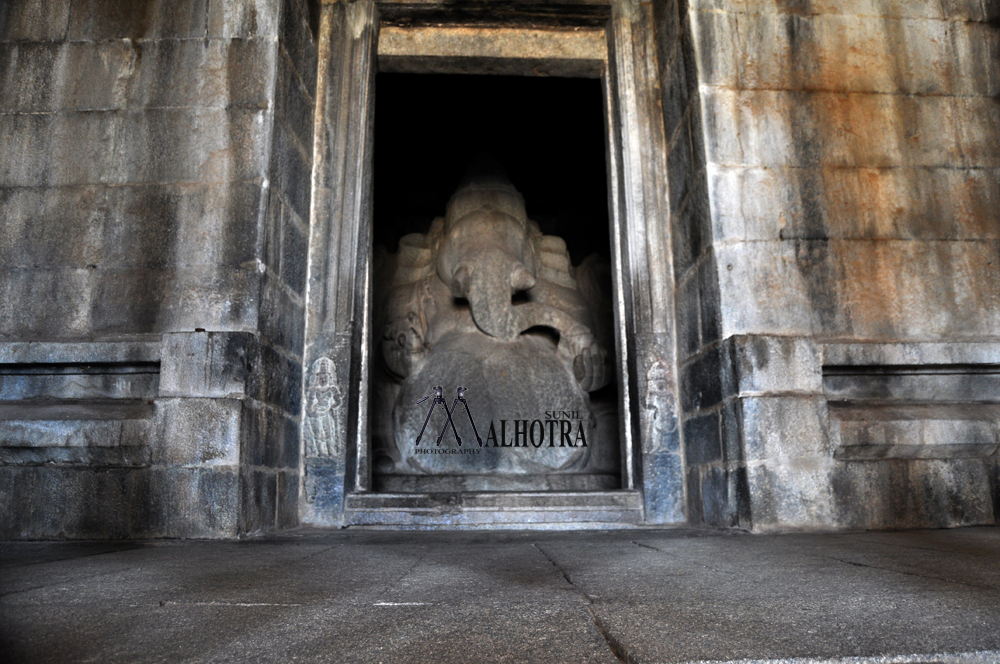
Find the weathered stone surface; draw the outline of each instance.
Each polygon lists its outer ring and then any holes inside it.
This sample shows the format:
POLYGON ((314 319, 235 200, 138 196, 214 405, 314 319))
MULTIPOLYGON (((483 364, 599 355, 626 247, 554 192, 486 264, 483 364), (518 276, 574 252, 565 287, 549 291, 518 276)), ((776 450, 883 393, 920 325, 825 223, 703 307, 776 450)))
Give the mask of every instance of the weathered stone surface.
POLYGON ((822 458, 831 456, 831 425, 825 400, 819 397, 758 397, 738 398, 737 405, 743 444, 742 459, 748 462, 785 458, 822 458))
POLYGON ((157 400, 157 429, 153 444, 153 463, 162 465, 238 467, 243 439, 249 433, 244 425, 246 415, 244 403, 238 399, 161 398, 157 400))
POLYGON ((58 0, 51 2, 42 3, 24 2, 5 2, 0 8, 0 41, 52 41, 64 38, 69 20, 71 0, 58 0))
POLYGON ((260 205, 261 191, 259 184, 220 184, 198 185, 85 186, 50 189, 20 188, 0 189, 0 213, 6 221, 3 231, 4 243, 0 244, 0 261, 4 266, 27 268, 49 267, 158 268, 197 265, 224 265, 238 267, 253 259, 255 250, 256 211, 260 205))
POLYGON ((160 397, 238 398, 248 393, 247 380, 259 353, 256 338, 250 333, 217 332, 181 332, 164 334, 162 339, 160 397))
POLYGON ((849 15, 873 17, 900 18, 950 19, 980 21, 987 20, 997 14, 991 3, 983 3, 976 0, 947 0, 943 3, 936 0, 809 0, 807 13, 803 11, 803 4, 797 0, 737 0, 733 2, 726 0, 696 0, 692 5, 702 10, 719 10, 750 13, 815 14, 849 15))
POLYGON ((854 335, 858 338, 903 338, 929 340, 942 337, 969 338, 991 335, 1000 314, 1000 296, 996 289, 982 288, 982 284, 995 283, 1000 276, 997 241, 971 243, 884 241, 843 241, 831 240, 728 245, 716 248, 719 267, 724 335, 754 333, 854 335), (766 272, 756 266, 768 264, 766 272))
POLYGON ((759 336, 746 337, 738 336, 729 338, 724 346, 723 383, 727 395, 748 395, 779 392, 784 393, 821 393, 823 388, 821 349, 809 339, 787 337, 759 336))
POLYGON ((161 109, 45 114, 0 114, 0 123, 11 147, 22 158, 0 162, 0 186, 71 185, 253 180, 263 177, 265 151, 261 136, 268 118, 264 111, 247 109, 172 108, 161 109))
POLYGON ((831 479, 835 492, 832 496, 838 513, 838 523, 851 528, 951 527, 978 524, 995 524, 997 518, 993 504, 997 490, 990 482, 990 464, 977 459, 953 459, 949 460, 887 460, 879 463, 865 462, 847 462, 838 468, 831 479))
POLYGON ((850 92, 895 93, 994 97, 1000 89, 1000 76, 994 65, 1000 52, 1000 35, 990 26, 979 22, 943 21, 936 17, 919 19, 853 15, 849 13, 821 14, 748 13, 735 11, 696 11, 691 14, 697 36, 700 75, 703 84, 741 89, 802 89, 850 92))
MULTIPOLYGON (((0 447, 20 450, 26 448, 37 450, 44 448, 107 448, 140 447, 149 445, 152 433, 149 419, 135 419, 125 420, 107 419, 81 420, 5 419, 0 422, 0 447)), ((60 461, 58 453, 51 459, 41 454, 29 457, 41 461, 60 461)), ((146 460, 147 454, 137 454, 134 459, 146 460)), ((23 463, 30 459, 11 456, 23 463)), ((85 454, 78 458, 87 458, 85 454)))
POLYGON ((818 92, 705 88, 702 99, 709 161, 723 166, 774 167, 788 166, 807 167, 822 165, 861 168, 893 167, 901 165, 917 167, 943 167, 952 166, 997 168, 1000 164, 1000 149, 995 141, 996 127, 1000 119, 1000 105, 995 98, 975 97, 846 94, 818 92), (905 131, 890 131, 891 127, 904 127, 905 131))
POLYGON ((240 531, 250 533, 273 528, 275 524, 277 504, 277 475, 273 472, 256 469, 249 469, 241 472, 241 510, 240 531))
POLYGON ((274 67, 276 48, 272 39, 234 40, 197 40, 133 41, 127 39, 101 42, 61 42, 0 43, 0 112, 58 112, 193 107, 218 108, 267 108, 272 91, 260 84, 274 67))
POLYGON ((709 170, 714 210, 714 235, 716 242, 818 239, 996 240, 1000 235, 1000 229, 992 216, 1000 203, 1000 170, 990 168, 961 170, 948 167, 938 168, 735 168, 712 165, 709 170), (823 194, 812 198, 803 186, 812 182, 823 194))

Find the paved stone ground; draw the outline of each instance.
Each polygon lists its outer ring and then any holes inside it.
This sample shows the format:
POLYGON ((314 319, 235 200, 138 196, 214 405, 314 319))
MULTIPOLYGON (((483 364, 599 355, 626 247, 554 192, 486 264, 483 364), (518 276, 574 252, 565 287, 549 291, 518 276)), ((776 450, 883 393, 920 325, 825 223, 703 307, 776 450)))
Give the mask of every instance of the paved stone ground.
POLYGON ((1000 662, 1000 527, 915 532, 754 536, 681 530, 648 530, 550 533, 522 532, 391 532, 383 531, 297 532, 279 537, 233 542, 70 543, 0 543, 0 658, 16 662, 478 662, 678 662, 804 658, 804 662, 1000 662))

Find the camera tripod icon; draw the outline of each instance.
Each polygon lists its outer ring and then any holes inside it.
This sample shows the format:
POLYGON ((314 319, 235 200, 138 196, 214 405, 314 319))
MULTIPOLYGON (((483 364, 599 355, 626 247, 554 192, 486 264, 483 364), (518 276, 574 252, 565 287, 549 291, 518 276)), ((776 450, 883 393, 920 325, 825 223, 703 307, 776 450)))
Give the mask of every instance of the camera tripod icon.
POLYGON ((447 406, 441 386, 434 386, 434 395, 428 395, 416 402, 416 404, 422 403, 433 396, 433 400, 425 418, 422 428, 416 439, 415 444, 419 445, 434 409, 440 404, 445 411, 447 420, 444 424, 436 440, 436 445, 440 446, 443 437, 450 424, 460 448, 462 445, 462 441, 453 422, 452 415, 460 402, 463 405, 476 436, 480 448, 483 444, 465 396, 467 388, 463 387, 457 387, 457 395, 450 410, 447 406))

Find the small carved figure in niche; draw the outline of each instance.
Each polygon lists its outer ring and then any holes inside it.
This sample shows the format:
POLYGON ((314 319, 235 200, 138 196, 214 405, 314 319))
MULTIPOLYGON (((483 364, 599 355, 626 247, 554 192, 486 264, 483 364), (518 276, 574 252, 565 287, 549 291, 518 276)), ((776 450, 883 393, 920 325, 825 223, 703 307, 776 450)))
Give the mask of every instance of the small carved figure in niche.
POLYGON ((668 366, 660 360, 652 364, 647 371, 646 376, 647 387, 644 405, 648 412, 648 424, 650 431, 646 436, 650 452, 667 451, 671 439, 669 435, 677 429, 677 420, 674 404, 674 396, 670 386, 671 382, 671 372, 668 366))
MULTIPOLYGON (((588 394, 606 385, 612 373, 607 350, 611 345, 610 307, 606 290, 595 285, 608 271, 593 257, 574 269, 563 239, 542 234, 537 224, 527 218, 523 198, 498 167, 491 164, 469 173, 447 205, 445 217, 434 219, 427 233, 414 233, 401 238, 397 255, 381 253, 376 260, 376 299, 373 346, 379 354, 384 372, 375 375, 371 419, 377 447, 376 471, 397 474, 582 472, 595 445, 617 445, 617 440, 597 441, 597 418, 591 410, 588 394), (477 419, 484 433, 492 422, 508 421, 507 439, 511 438, 515 420, 544 419, 544 410, 576 413, 589 445, 548 445, 536 454, 506 454, 487 441, 480 455, 434 455, 417 453, 413 442, 427 414, 413 404, 433 385, 464 385, 476 396, 477 419)), ((463 422, 455 422, 463 439, 476 440, 475 433, 463 422)), ((616 436, 617 424, 605 424, 599 430, 616 436)))
POLYGON ((341 404, 342 398, 340 390, 336 385, 336 367, 333 361, 326 357, 321 357, 312 364, 308 378, 306 394, 306 425, 304 429, 306 440, 306 453, 311 456, 333 456, 339 458, 343 440, 337 409, 341 404))

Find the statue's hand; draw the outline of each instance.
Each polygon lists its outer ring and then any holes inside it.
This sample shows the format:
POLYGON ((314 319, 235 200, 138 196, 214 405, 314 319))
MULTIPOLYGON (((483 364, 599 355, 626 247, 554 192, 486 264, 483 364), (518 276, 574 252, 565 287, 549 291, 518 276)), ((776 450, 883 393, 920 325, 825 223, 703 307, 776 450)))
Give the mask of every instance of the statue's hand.
POLYGON ((606 352, 591 333, 585 328, 577 325, 568 337, 573 358, 573 367, 574 375, 583 390, 588 392, 596 390, 604 386, 607 382, 605 367, 606 352))
POLYGON ((422 360, 425 352, 425 348, 419 317, 416 313, 411 312, 405 316, 397 317, 386 326, 382 342, 383 359, 390 372, 400 377, 406 377, 413 371, 418 362, 422 360))

